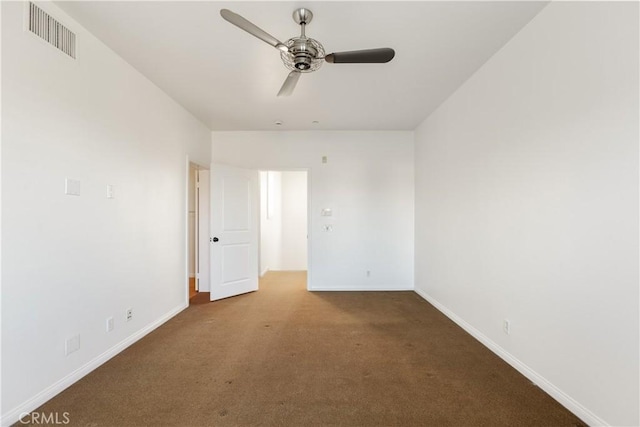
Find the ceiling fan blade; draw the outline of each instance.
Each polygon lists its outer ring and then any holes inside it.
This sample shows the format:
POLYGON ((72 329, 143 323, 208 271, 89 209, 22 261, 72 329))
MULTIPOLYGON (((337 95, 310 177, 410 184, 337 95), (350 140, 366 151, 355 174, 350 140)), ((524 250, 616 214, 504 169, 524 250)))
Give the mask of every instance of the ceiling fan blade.
POLYGON ((292 94, 295 87, 302 73, 298 71, 291 71, 287 77, 280 90, 277 96, 289 96, 292 94))
POLYGON ((221 16, 227 21, 274 47, 287 52, 289 48, 277 39, 255 25, 243 17, 227 9, 221 9, 220 12, 221 16))
POLYGON ((385 63, 391 61, 395 55, 395 51, 390 48, 379 48, 377 49, 373 49, 332 53, 325 56, 325 61, 332 63, 385 63))

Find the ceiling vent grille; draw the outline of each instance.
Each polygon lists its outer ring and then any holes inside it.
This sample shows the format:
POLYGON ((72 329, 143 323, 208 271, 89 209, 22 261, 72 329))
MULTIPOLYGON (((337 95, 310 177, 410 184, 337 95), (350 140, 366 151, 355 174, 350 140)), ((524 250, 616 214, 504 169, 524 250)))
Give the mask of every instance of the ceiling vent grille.
POLYGON ((76 59, 76 35, 63 25, 40 8, 33 3, 29 2, 28 30, 66 54, 72 58, 76 59))

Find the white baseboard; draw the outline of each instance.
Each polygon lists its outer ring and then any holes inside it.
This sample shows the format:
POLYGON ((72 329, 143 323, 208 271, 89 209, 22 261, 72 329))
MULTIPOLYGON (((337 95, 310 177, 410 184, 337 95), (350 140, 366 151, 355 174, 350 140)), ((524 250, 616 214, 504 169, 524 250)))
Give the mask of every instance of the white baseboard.
POLYGON ((151 332, 188 307, 188 305, 181 304, 181 305, 171 310, 160 318, 144 327, 87 363, 55 383, 45 389, 9 412, 3 415, 0 424, 4 427, 19 422, 19 417, 36 409, 91 372, 151 332))
POLYGON ((260 274, 260 277, 263 277, 269 270, 269 268, 265 268, 264 271, 263 270, 260 274))
POLYGON ((583 406, 535 371, 508 352, 471 325, 434 299, 424 291, 416 288, 415 292, 440 311, 489 349, 526 377, 578 417, 591 426, 606 426, 610 425, 583 406))
POLYGON ((351 292, 355 291, 360 292, 374 292, 379 291, 383 292, 394 291, 414 291, 414 287, 394 287, 390 286, 372 287, 365 288, 363 287, 339 287, 341 288, 334 287, 314 286, 307 289, 310 291, 315 291, 322 292, 329 291, 340 292, 347 291, 351 292))

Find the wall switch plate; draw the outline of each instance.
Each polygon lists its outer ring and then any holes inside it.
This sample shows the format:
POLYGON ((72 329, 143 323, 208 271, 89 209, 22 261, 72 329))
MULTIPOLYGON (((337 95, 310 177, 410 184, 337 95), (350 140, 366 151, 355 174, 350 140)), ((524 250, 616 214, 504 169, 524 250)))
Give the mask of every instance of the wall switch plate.
POLYGON ((503 322, 503 332, 508 335, 510 334, 510 322, 508 319, 504 319, 503 322))
POLYGON ((106 319, 106 331, 109 332, 113 331, 114 327, 114 321, 113 317, 110 317, 106 319))
POLYGON ((78 180, 71 179, 67 178, 66 180, 65 178, 65 194, 68 195, 80 196, 80 181, 78 180))
POLYGON ((69 356, 68 355, 80 349, 80 336, 76 335, 72 337, 67 339, 65 343, 65 355, 69 356))
POLYGON ((329 161, 328 160, 327 156, 322 156, 322 163, 325 164, 329 161))
POLYGON ((326 217, 331 217, 333 212, 331 208, 323 208, 321 212, 321 216, 326 217))
POLYGON ((112 199, 115 198, 114 190, 114 186, 112 185, 107 185, 106 192, 106 196, 108 199, 112 199))

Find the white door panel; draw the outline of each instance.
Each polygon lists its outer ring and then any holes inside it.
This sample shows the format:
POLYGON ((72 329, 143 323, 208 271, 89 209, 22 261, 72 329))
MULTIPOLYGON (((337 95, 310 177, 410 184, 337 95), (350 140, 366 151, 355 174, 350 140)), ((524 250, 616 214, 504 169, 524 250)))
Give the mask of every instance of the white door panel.
POLYGON ((234 167, 211 164, 211 238, 211 301, 257 290, 258 284, 258 172, 234 167))

